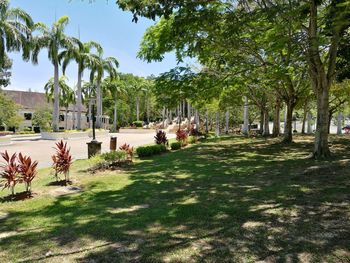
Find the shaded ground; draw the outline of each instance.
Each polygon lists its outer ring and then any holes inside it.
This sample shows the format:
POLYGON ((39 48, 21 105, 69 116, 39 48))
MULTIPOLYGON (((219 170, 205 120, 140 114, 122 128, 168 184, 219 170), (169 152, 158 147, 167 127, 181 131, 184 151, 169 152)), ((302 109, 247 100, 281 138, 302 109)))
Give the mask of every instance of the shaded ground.
POLYGON ((201 144, 173 153, 138 162, 124 173, 108 172, 92 175, 80 171, 88 166, 86 161, 77 162, 71 176, 75 184, 82 186, 83 192, 56 197, 49 193, 58 186, 46 186, 50 180, 47 169, 41 172, 40 179, 34 187, 39 193, 35 198, 20 202, 0 203, 0 211, 4 212, 0 220, 0 257, 2 262, 27 261, 63 262, 62 260, 84 262, 303 262, 350 262, 350 161, 346 160, 349 156, 350 142, 347 138, 332 138, 333 159, 327 162, 319 162, 307 159, 312 146, 308 137, 298 137, 297 142, 290 146, 282 146, 275 140, 236 138, 224 139, 201 144))

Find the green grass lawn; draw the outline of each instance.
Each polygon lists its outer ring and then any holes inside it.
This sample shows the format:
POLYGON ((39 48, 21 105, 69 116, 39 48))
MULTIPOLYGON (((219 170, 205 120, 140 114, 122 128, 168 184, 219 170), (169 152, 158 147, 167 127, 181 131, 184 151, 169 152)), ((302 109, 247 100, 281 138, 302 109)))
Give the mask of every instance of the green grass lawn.
POLYGON ((273 262, 350 262, 350 139, 332 137, 333 158, 325 163, 306 159, 312 148, 311 137, 296 137, 296 143, 289 146, 278 144, 278 140, 248 139, 237 137, 209 141, 175 152, 143 160, 137 160, 134 165, 124 171, 104 172, 92 175, 83 171, 88 168, 88 161, 75 162, 71 175, 75 185, 82 187, 82 192, 71 195, 57 196, 56 191, 59 186, 47 186, 52 179, 49 169, 41 170, 38 178, 34 185, 35 196, 30 200, 0 203, 0 262, 36 262, 41 260, 45 262, 252 262, 260 261, 273 262))

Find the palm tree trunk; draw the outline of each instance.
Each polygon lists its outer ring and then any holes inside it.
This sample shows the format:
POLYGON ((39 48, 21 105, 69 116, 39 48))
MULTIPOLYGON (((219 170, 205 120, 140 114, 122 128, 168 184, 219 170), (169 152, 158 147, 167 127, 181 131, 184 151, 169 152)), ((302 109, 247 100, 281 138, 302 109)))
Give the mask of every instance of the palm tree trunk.
POLYGON ((55 132, 59 131, 59 119, 60 111, 59 98, 60 94, 59 79, 59 67, 58 62, 54 64, 54 96, 53 115, 53 131, 55 132))
POLYGON ((149 102, 149 97, 147 93, 146 96, 146 107, 147 121, 148 125, 150 122, 150 109, 149 105, 150 107, 149 102))
POLYGON ((82 79, 82 72, 79 68, 78 74, 77 89, 77 104, 76 102, 77 109, 77 129, 80 130, 81 130, 81 121, 82 103, 82 89, 81 85, 82 79))
POLYGON ((139 108, 140 104, 140 100, 138 95, 136 98, 136 117, 138 122, 139 120, 139 116, 140 106, 139 108))
POLYGON ((67 130, 68 126, 68 106, 66 106, 65 109, 65 130, 67 130))
POLYGON ((88 108, 89 123, 89 128, 92 128, 92 104, 91 99, 89 99, 88 108))
POLYGON ((96 124, 96 128, 101 128, 102 110, 102 96, 101 85, 100 81, 97 81, 96 97, 97 103, 97 109, 96 124))
POLYGON ((118 131, 117 130, 117 96, 115 97, 114 106, 114 113, 113 128, 114 132, 118 131))

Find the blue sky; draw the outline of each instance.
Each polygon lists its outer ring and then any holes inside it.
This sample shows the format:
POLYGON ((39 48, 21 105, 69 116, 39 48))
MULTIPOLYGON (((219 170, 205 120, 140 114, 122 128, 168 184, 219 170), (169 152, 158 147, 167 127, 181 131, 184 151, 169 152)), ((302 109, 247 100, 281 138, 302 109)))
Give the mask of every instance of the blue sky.
MULTIPOLYGON (((92 3, 86 0, 11 0, 11 7, 20 7, 30 14, 35 22, 43 22, 48 25, 51 25, 55 19, 63 15, 69 15, 70 21, 65 34, 78 37, 78 28, 80 28, 80 37, 83 42, 93 40, 100 43, 104 49, 104 56, 113 56, 117 58, 120 64, 119 71, 143 76, 147 76, 152 74, 157 75, 170 69, 176 66, 176 62, 174 54, 168 54, 162 62, 146 63, 136 58, 137 53, 140 41, 146 29, 154 23, 152 20, 140 19, 137 24, 132 22, 132 14, 128 12, 124 12, 117 7, 114 0, 97 0, 92 3)), ((13 64, 11 84, 7 89, 42 91, 45 84, 53 75, 53 67, 47 58, 47 51, 42 49, 39 59, 39 65, 34 65, 30 62, 23 62, 21 58, 20 54, 10 53, 9 55, 13 60, 13 64)), ((73 61, 67 70, 67 76, 71 84, 76 83, 76 65, 73 61)), ((88 71, 83 78, 88 79, 88 71)))

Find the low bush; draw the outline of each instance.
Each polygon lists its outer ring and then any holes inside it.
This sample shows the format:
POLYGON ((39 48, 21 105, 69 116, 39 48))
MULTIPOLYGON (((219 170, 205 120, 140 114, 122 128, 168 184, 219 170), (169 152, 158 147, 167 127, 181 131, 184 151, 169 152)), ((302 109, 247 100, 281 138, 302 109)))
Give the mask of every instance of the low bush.
POLYGON ((164 145, 168 144, 168 140, 166 136, 166 133, 164 131, 160 130, 159 129, 156 133, 156 136, 154 137, 155 139, 155 143, 158 144, 164 144, 164 145))
POLYGON ((181 149, 181 142, 175 142, 171 143, 170 148, 171 146, 171 150, 176 150, 181 149))
POLYGON ((133 126, 138 127, 138 128, 143 127, 143 121, 135 121, 131 124, 133 124, 133 126))
POLYGON ((198 140, 199 139, 195 136, 189 136, 188 138, 188 142, 191 144, 193 144, 197 142, 198 140))
POLYGON ((126 159, 127 155, 126 151, 110 151, 112 152, 103 153, 101 156, 101 158, 108 162, 112 163, 115 162, 119 162, 126 159))
POLYGON ((139 147, 136 150, 137 153, 139 157, 148 157, 157 154, 163 153, 167 151, 167 149, 165 145, 163 144, 157 144, 155 145, 139 147))

